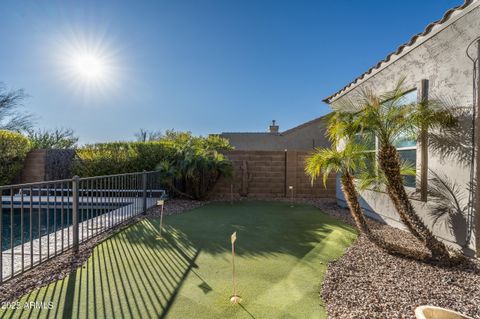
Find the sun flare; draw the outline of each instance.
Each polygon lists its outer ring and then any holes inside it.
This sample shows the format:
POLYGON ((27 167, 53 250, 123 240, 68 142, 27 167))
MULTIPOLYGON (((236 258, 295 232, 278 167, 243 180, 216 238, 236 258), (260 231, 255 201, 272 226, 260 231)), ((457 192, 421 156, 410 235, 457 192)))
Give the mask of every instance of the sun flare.
POLYGON ((90 81, 96 81, 104 78, 105 74, 105 63, 101 57, 90 54, 79 54, 74 56, 72 60, 72 65, 74 69, 78 76, 85 80, 90 81))
POLYGON ((65 86, 69 88, 77 98, 80 96, 91 102, 93 98, 97 101, 99 96, 107 98, 111 97, 113 93, 120 85, 122 72, 120 66, 119 55, 119 51, 114 44, 105 40, 107 36, 100 34, 88 37, 83 36, 79 33, 71 33, 60 37, 55 42, 56 52, 53 56, 56 62, 59 78, 65 86))

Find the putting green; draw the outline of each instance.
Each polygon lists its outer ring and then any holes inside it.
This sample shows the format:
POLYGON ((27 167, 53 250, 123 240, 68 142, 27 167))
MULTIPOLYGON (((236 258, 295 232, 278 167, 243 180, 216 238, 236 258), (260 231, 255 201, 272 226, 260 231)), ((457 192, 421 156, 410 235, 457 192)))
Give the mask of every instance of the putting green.
POLYGON ((307 205, 296 205, 292 207, 287 203, 254 201, 231 204, 225 203, 214 203, 184 214, 168 216, 164 219, 165 224, 164 239, 157 240, 159 219, 145 220, 134 225, 98 245, 85 265, 65 278, 22 297, 17 304, 10 305, 10 309, 0 311, 1 318, 160 318, 325 318, 326 314, 319 293, 328 262, 341 256, 344 250, 354 241, 356 234, 353 228, 327 216, 318 209, 307 205), (236 259, 238 294, 243 298, 240 305, 232 305, 228 300, 232 293, 232 276, 230 234, 237 230, 236 259))

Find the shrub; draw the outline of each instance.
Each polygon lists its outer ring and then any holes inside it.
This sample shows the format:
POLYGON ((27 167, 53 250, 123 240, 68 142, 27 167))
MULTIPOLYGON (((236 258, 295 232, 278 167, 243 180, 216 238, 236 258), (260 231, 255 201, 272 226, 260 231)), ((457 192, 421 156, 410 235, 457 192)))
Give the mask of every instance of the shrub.
POLYGON ((195 137, 188 133, 169 131, 166 138, 171 142, 175 152, 173 158, 162 161, 158 166, 162 182, 166 184, 170 190, 178 195, 189 198, 198 199, 205 199, 220 177, 231 175, 233 169, 230 161, 222 154, 219 151, 232 149, 227 140, 217 136, 201 137, 195 137))
POLYGON ((24 136, 18 133, 8 131, 0 130, 0 185, 3 185, 12 183, 21 170, 23 166, 25 158, 31 147, 30 141, 24 136))
POLYGON ((220 177, 231 174, 232 168, 230 161, 223 156, 220 151, 232 149, 227 140, 217 136, 197 137, 188 132, 167 131, 161 141, 137 142, 125 142, 103 143, 87 145, 77 149, 73 167, 73 173, 82 177, 107 175, 134 172, 158 170, 161 176, 161 182, 175 194, 189 198, 204 199, 220 177))
POLYGON ((154 170, 158 163, 172 156, 174 150, 173 149, 170 142, 162 141, 154 141, 150 142, 123 142, 103 143, 87 145, 77 149, 73 167, 73 173, 82 177, 91 176, 98 176, 105 175, 154 170))

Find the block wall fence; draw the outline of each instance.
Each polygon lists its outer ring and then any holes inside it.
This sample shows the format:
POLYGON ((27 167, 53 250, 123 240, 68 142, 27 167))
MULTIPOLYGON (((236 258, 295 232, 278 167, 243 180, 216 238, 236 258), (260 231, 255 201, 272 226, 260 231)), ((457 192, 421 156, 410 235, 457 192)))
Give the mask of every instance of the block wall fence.
POLYGON ((15 182, 20 183, 30 183, 44 181, 46 180, 46 164, 47 150, 33 150, 28 153, 24 163, 24 166, 21 172, 17 178, 15 182))
POLYGON ((31 183, 54 180, 69 179, 73 177, 73 173, 71 171, 71 166, 75 154, 75 150, 53 149, 46 150, 44 149, 37 149, 29 152, 23 164, 23 169, 13 182, 16 183, 31 183))
POLYGON ((233 197, 245 196, 246 197, 290 197, 292 192, 294 197, 309 198, 335 198, 336 178, 333 173, 328 179, 326 189, 324 186, 322 177, 312 184, 309 177, 304 173, 304 163, 309 153, 297 151, 242 151, 241 150, 224 152, 225 156, 232 162, 234 170, 232 178, 221 178, 216 185, 212 193, 212 197, 228 198, 233 190, 233 197), (291 185, 293 189, 289 188, 291 185))
MULTIPOLYGON (((214 187, 211 197, 218 198, 230 198, 232 189, 234 197, 290 197, 293 190, 293 196, 304 198, 335 198, 336 179, 334 173, 328 178, 326 189, 321 177, 312 185, 310 179, 304 172, 304 164, 309 152, 291 151, 229 151, 224 153, 227 158, 231 160, 234 168, 233 176, 228 178, 221 178, 214 187), (291 191, 288 186, 294 186, 291 191)), ((29 153, 26 159, 23 170, 19 177, 17 182, 22 183, 38 182, 48 180, 50 176, 46 170, 46 160, 47 152, 43 150, 37 150, 29 153)))

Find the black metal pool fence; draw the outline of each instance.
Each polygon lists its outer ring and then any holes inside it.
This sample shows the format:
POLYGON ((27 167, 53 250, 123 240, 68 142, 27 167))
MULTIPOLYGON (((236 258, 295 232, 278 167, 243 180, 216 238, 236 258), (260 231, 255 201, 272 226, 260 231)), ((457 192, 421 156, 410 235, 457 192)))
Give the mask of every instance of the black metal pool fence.
POLYGON ((127 220, 147 211, 147 209, 156 205, 157 200, 165 196, 165 192, 161 188, 160 180, 157 172, 132 173, 84 178, 74 177, 70 179, 4 186, 0 186, 0 245, 1 249, 0 260, 0 284, 70 249, 77 250, 80 243, 84 242, 106 231, 127 220))

